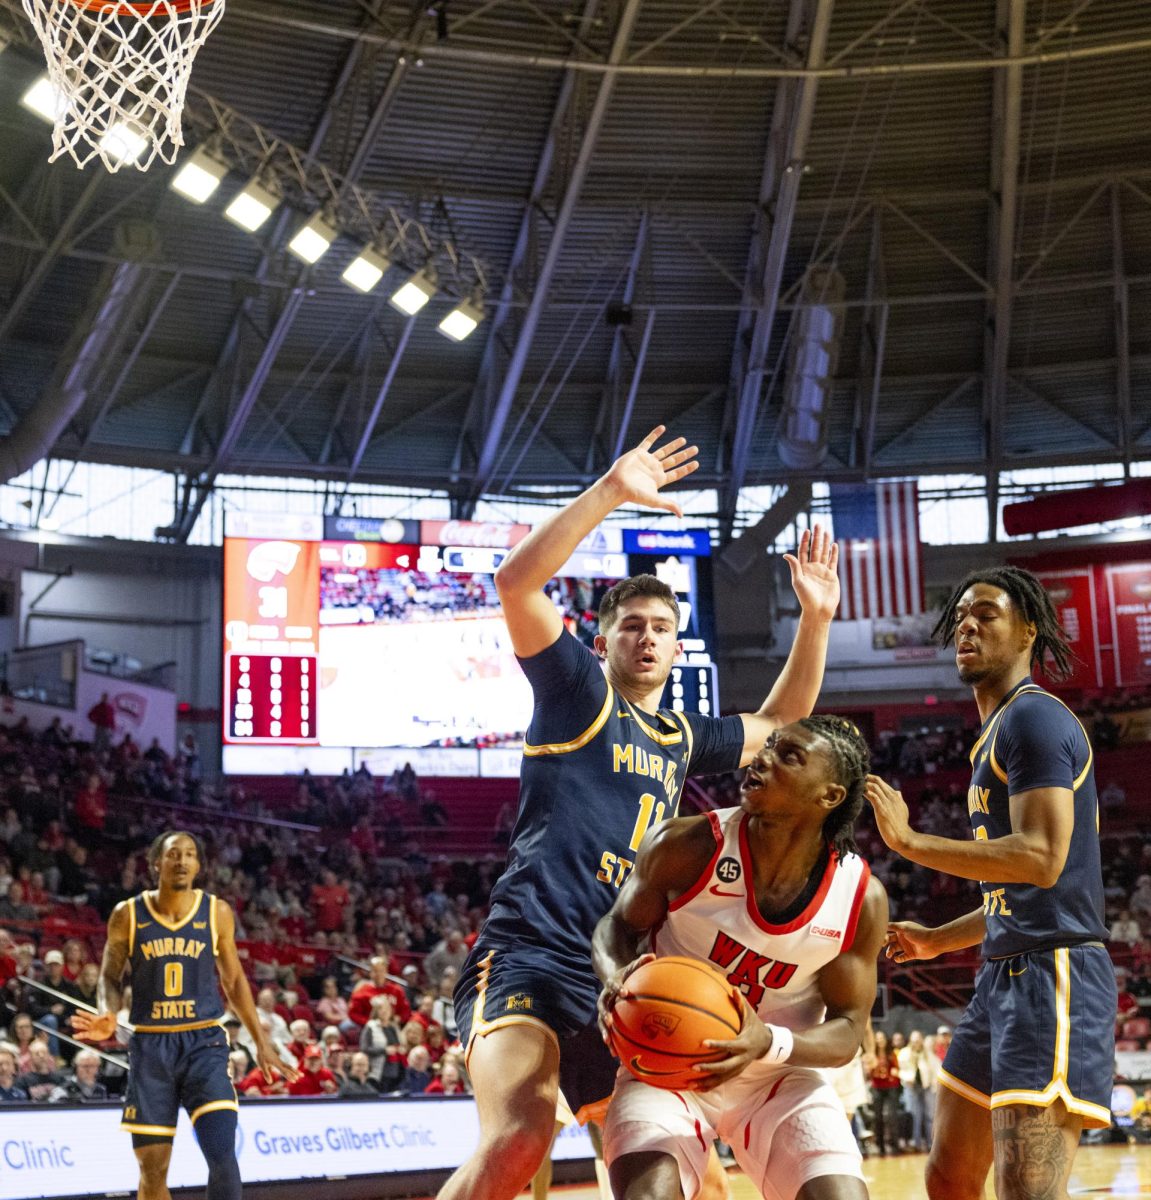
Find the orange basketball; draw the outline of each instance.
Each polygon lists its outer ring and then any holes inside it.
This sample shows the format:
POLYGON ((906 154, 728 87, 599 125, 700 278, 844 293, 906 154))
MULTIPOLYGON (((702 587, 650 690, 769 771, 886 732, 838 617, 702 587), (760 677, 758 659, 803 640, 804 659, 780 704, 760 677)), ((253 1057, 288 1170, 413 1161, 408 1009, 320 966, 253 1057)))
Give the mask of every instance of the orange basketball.
POLYGON ((622 1063, 637 1079, 657 1087, 673 1090, 694 1089, 707 1079, 692 1070, 694 1064, 724 1058, 725 1052, 703 1046, 706 1039, 730 1040, 740 1032, 742 1017, 739 993, 720 973, 701 960, 683 957, 665 957, 646 964, 629 976, 611 1014, 610 1033, 612 1048, 622 1063))

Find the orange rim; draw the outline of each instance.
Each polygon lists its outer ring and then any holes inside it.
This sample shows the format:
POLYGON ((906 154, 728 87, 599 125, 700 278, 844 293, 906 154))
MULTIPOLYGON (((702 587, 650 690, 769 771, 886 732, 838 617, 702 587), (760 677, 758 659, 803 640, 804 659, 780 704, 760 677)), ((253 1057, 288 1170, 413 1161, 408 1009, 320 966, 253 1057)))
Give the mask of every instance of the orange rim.
MULTIPOLYGON (((151 15, 163 15, 159 8, 163 0, 143 0, 136 2, 129 0, 60 0, 60 2, 86 11, 99 12, 112 11, 118 15, 135 15, 143 17, 151 15)), ((176 13, 184 13, 196 8, 210 8, 215 0, 166 0, 167 6, 176 13)))

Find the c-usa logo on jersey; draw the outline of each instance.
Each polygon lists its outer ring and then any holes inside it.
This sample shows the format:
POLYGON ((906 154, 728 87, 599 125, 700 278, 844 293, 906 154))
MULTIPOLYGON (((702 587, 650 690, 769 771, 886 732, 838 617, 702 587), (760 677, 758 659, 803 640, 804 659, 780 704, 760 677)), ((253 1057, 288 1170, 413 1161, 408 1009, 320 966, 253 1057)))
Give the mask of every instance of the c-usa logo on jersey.
POLYGON ((716 874, 721 881, 729 884, 737 881, 743 872, 740 863, 734 857, 725 857, 717 864, 716 874))

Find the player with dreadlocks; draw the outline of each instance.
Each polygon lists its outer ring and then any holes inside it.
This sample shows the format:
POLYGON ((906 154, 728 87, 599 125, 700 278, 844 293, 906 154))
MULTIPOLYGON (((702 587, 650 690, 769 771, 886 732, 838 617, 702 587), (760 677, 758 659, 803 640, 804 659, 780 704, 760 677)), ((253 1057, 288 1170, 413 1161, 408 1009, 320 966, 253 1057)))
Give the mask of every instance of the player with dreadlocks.
POLYGON ((942 1065, 926 1187, 932 1200, 977 1200, 993 1163, 999 1200, 1066 1197, 1068 1179, 1082 1128, 1109 1126, 1116 1002, 1114 972, 1102 940, 1107 938, 1091 748, 1081 723, 1062 702, 1031 680, 1032 669, 1065 678, 1074 660, 1050 599, 1035 576, 1016 567, 999 567, 970 574, 954 591, 935 630, 945 644, 954 644, 960 680, 972 688, 982 725, 971 754, 973 773, 967 801, 975 838, 962 841, 916 832, 900 794, 872 775, 865 788, 884 842, 899 854, 924 867, 981 882, 982 907, 941 927, 929 929, 912 922, 892 923, 886 953, 899 962, 922 959, 982 943, 984 961, 976 978, 976 989, 942 1065))
POLYGON ((837 717, 812 716, 781 728, 770 736, 746 770, 739 807, 665 822, 648 833, 616 903, 595 929, 592 960, 605 986, 600 1009, 605 1026, 631 972, 654 955, 637 956, 645 938, 655 955, 686 955, 708 962, 721 971, 743 996, 743 1023, 736 1039, 708 1043, 727 1052, 721 1060, 697 1066, 699 1090, 674 1092, 650 1087, 620 1069, 604 1132, 604 1147, 616 1200, 691 1200, 700 1188, 711 1140, 718 1136, 731 1145, 737 1161, 763 1195, 790 1200, 866 1200, 859 1150, 835 1091, 819 1069, 848 1064, 860 1047, 876 992, 877 959, 887 928, 887 894, 857 853, 852 826, 862 807, 870 759, 867 745, 856 726, 837 717))

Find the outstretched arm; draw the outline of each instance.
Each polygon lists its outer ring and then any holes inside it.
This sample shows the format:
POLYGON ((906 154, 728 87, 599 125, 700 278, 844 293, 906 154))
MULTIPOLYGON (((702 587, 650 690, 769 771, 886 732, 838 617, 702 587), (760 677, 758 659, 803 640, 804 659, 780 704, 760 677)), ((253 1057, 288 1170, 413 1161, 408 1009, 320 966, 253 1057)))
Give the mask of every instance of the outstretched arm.
POLYGON ((900 963, 913 960, 928 960, 938 956, 980 944, 986 935, 986 922, 983 908, 978 908, 940 927, 928 928, 914 922, 893 922, 889 924, 885 942, 886 956, 900 963))
POLYGON ((885 843, 908 860, 928 868, 975 881, 992 880, 998 883, 1025 883, 1048 889, 1058 880, 1066 860, 1074 824, 1073 794, 1070 789, 1055 787, 1037 788, 1010 796, 1009 807, 1012 833, 993 839, 958 840, 917 832, 910 827, 908 808, 900 793, 877 776, 869 775, 865 791, 875 813, 877 827, 885 843))
POLYGON ((129 955, 130 905, 132 900, 118 903, 110 916, 97 989, 97 1015, 78 1008, 73 1015, 72 1022, 75 1035, 79 1040, 97 1042, 106 1041, 115 1035, 118 1013, 122 1004, 124 971, 129 955))
POLYGON ((269 1084, 273 1082, 276 1070, 290 1081, 298 1078, 299 1072, 279 1055, 260 1022, 250 986, 244 974, 235 943, 235 919, 231 908, 226 902, 217 899, 217 959, 221 988, 231 1010, 238 1016, 250 1035, 257 1052, 257 1064, 269 1084))
POLYGON ((740 766, 747 766, 774 730, 811 714, 822 686, 831 620, 839 604, 840 592, 837 570, 839 545, 817 524, 813 531, 804 530, 796 555, 784 555, 791 572, 792 585, 801 604, 801 614, 793 644, 784 668, 760 708, 756 712, 741 714, 746 737, 740 766))
MULTIPOLYGON (((873 877, 868 884, 852 946, 827 964, 819 974, 819 987, 827 1009, 824 1022, 792 1034, 793 1045, 785 1061, 799 1067, 836 1067, 851 1061, 864 1041, 877 987, 877 960, 888 926, 888 900, 882 884, 873 877)), ((751 1063, 770 1054, 774 1039, 771 1027, 761 1020, 744 1000, 744 1026, 736 1039, 706 1043, 729 1051, 729 1058, 694 1068, 708 1081, 704 1086, 708 1090, 741 1073, 751 1063)))
POLYGON ((617 460, 606 474, 569 504, 535 529, 504 559, 494 577, 515 652, 521 658, 533 657, 553 644, 562 630, 562 618, 542 589, 570 557, 582 539, 616 509, 626 502, 669 511, 682 516, 679 506, 661 490, 696 471, 696 446, 686 447, 684 438, 677 438, 656 450, 655 445, 667 430, 661 425, 652 430, 637 446, 617 460))

